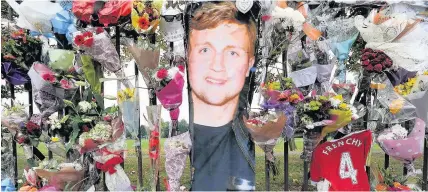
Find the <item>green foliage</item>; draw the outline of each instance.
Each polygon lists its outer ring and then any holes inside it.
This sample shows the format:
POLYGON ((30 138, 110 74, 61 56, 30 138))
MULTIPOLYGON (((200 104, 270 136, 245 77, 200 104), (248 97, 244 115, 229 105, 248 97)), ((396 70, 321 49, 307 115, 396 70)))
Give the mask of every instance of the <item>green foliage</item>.
POLYGON ((351 48, 350 52, 352 53, 348 60, 346 64, 346 69, 349 71, 356 72, 358 72, 362 69, 360 60, 361 58, 361 52, 364 48, 366 44, 366 43, 362 38, 360 34, 357 39, 351 48))
POLYGON ((100 94, 101 92, 101 85, 100 78, 104 77, 103 76, 103 74, 97 71, 91 58, 89 55, 81 55, 80 57, 85 78, 90 85, 93 92, 97 94, 100 94))

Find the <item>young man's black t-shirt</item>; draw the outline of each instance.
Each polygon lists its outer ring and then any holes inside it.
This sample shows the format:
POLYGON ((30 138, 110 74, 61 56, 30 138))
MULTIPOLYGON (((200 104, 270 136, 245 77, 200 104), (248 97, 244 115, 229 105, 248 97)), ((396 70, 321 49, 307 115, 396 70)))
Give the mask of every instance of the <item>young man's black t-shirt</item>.
POLYGON ((194 150, 194 179, 191 190, 196 191, 208 191, 212 190, 219 191, 224 191, 228 189, 228 185, 232 177, 248 180, 254 183, 255 175, 239 147, 232 128, 232 122, 220 127, 211 127, 195 124, 194 127, 194 140, 193 144, 194 150))

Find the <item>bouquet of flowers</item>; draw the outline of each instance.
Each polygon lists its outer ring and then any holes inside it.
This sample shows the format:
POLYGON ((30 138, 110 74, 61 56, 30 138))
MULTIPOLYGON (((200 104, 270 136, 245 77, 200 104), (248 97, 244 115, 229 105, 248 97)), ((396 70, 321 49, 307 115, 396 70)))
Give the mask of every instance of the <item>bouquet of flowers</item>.
POLYGON ((159 139, 161 131, 161 106, 159 105, 154 105, 152 106, 147 106, 147 112, 148 116, 145 120, 150 124, 147 128, 147 132, 148 132, 150 136, 149 143, 149 151, 148 151, 150 159, 150 177, 151 175, 150 182, 150 186, 152 191, 156 191, 156 185, 158 177, 159 172, 160 154, 160 141, 159 139))
POLYGON ((162 7, 163 1, 138 0, 134 0, 131 13, 131 17, 132 25, 137 32, 140 33, 154 33, 156 30, 160 22, 160 15, 161 17, 160 11, 162 7))
POLYGON ((373 169, 374 174, 376 183, 375 187, 375 191, 409 191, 413 190, 408 186, 404 184, 407 182, 407 178, 402 176, 393 176, 390 168, 386 169, 382 168, 377 168, 379 169, 373 169))
POLYGON ((361 62, 362 66, 366 71, 380 73, 385 70, 391 68, 393 63, 392 62, 391 58, 382 51, 378 50, 374 50, 369 48, 362 50, 362 55, 361 62))
POLYGON ((55 72, 45 65, 40 63, 34 63, 30 70, 28 74, 30 76, 33 89, 33 93, 36 106, 40 109, 42 118, 46 118, 63 107, 63 99, 68 99, 72 98, 75 94, 77 90, 77 83, 80 79, 64 72, 58 73, 55 72))
POLYGON ((25 110, 25 106, 22 104, 18 103, 13 106, 5 105, 1 115, 1 125, 8 128, 9 132, 15 135, 17 130, 21 123, 25 122, 29 118, 28 115, 25 110))
POLYGON ((94 153, 94 159, 96 162, 96 167, 104 172, 105 172, 105 183, 109 191, 132 191, 131 183, 128 177, 120 164, 125 161, 120 153, 123 150, 116 151, 109 149, 103 149, 105 150, 100 150, 94 153))
POLYGON ((165 156, 165 169, 167 173, 168 177, 168 184, 169 188, 168 191, 178 191, 180 187, 180 179, 184 170, 186 163, 187 158, 190 152, 192 145, 189 132, 186 132, 179 135, 167 138, 164 144, 165 156))
POLYGON ((415 170, 413 163, 416 159, 422 156, 423 152, 424 139, 425 131, 425 124, 420 118, 416 118, 414 126, 412 130, 409 134, 407 130, 399 125, 400 124, 395 125, 388 129, 386 129, 379 133, 377 137, 377 141, 385 153, 398 160, 403 162, 408 170, 408 174, 411 175, 417 174, 419 171, 415 170))
POLYGON ((123 67, 120 62, 119 55, 116 50, 110 39, 109 35, 105 32, 103 28, 90 28, 83 32, 78 32, 74 33, 74 45, 79 49, 90 55, 97 61, 106 69, 110 72, 114 73, 127 88, 133 87, 132 86, 128 79, 126 79, 124 74, 123 67))
POLYGON ((4 78, 10 83, 14 85, 21 85, 26 83, 30 80, 27 74, 32 64, 37 61, 40 61, 41 57, 42 43, 39 39, 27 35, 24 29, 21 29, 17 31, 6 32, 2 33, 2 48, 1 52, 2 60, 2 78, 4 78))
POLYGON ((38 177, 42 178, 47 180, 47 184, 40 189, 42 191, 52 191, 53 189, 60 190, 65 190, 70 191, 75 190, 79 190, 84 176, 84 171, 82 166, 78 163, 66 163, 58 164, 54 161, 48 161, 47 163, 43 162, 37 167, 33 168, 38 177))
POLYGON ((428 71, 422 74, 412 78, 409 78, 408 81, 402 84, 395 86, 394 89, 395 92, 401 95, 416 107, 416 110, 417 116, 426 122, 428 122, 428 115, 426 115, 428 111, 428 104, 426 101, 428 97, 428 71))
POLYGON ((122 112, 126 130, 130 133, 133 139, 138 140, 139 118, 138 120, 139 115, 137 112, 137 108, 139 104, 137 95, 136 94, 135 88, 126 88, 123 90, 118 92, 118 101, 122 112))

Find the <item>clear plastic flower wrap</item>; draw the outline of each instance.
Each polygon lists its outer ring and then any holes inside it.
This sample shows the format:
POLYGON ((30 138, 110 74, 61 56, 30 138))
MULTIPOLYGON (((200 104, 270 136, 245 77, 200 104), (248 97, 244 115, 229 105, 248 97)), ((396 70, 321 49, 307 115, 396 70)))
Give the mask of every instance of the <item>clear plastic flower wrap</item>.
POLYGON ((29 117, 25 110, 24 106, 20 104, 16 104, 15 106, 5 106, 2 112, 1 117, 1 125, 8 128, 9 132, 15 135, 17 131, 20 126, 20 124, 28 120, 29 117))
POLYGON ((58 189, 62 190, 66 190, 70 191, 75 190, 79 190, 81 185, 84 178, 84 173, 85 171, 80 164, 76 163, 67 163, 65 164, 60 164, 58 168, 58 170, 49 170, 37 168, 34 168, 34 170, 38 176, 47 180, 49 184, 58 189))
POLYGON ((96 167, 105 173, 105 183, 109 191, 133 191, 131 183, 128 177, 120 164, 125 161, 121 155, 122 150, 116 151, 109 149, 104 148, 104 149, 98 151, 93 154, 93 157, 96 162, 96 167))
POLYGON ((412 89, 410 94, 404 97, 411 102, 416 108, 417 117, 422 119, 425 123, 428 123, 428 75, 420 75, 419 77, 418 75, 415 84, 412 89))
POLYGON ((108 34, 104 30, 102 31, 96 30, 99 28, 87 28, 85 32, 78 31, 73 34, 74 38, 74 45, 85 51, 85 52, 93 57, 97 61, 106 69, 110 72, 114 73, 124 85, 124 86, 128 88, 133 87, 129 80, 125 78, 125 75, 123 70, 123 66, 120 61, 119 56, 116 49, 112 43, 108 34))
POLYGON ((371 110, 370 115, 370 120, 379 120, 379 122, 383 124, 400 123, 408 120, 413 119, 417 116, 416 111, 416 107, 406 100, 404 98, 394 91, 393 87, 386 75, 380 74, 381 75, 376 75, 372 82, 376 83, 380 83, 381 86, 377 90, 377 96, 375 99, 375 105, 378 107, 371 110))
POLYGON ((2 179, 6 179, 7 178, 11 179, 11 181, 15 181, 15 176, 13 167, 14 167, 16 159, 13 155, 12 146, 13 139, 13 135, 11 133, 7 133, 3 130, 2 129, 1 136, 1 144, 2 148, 1 149, 1 163, 2 161, 1 167, 1 171, 2 179))
POLYGON ((87 132, 83 132, 79 137, 78 142, 78 146, 81 153, 89 152, 97 150, 102 148, 120 139, 124 131, 124 127, 120 120, 120 116, 115 118, 110 122, 101 121, 97 123, 94 128, 93 128, 87 132))
POLYGON ((33 89, 34 102, 41 112, 41 117, 46 118, 56 112, 64 106, 63 99, 69 99, 73 97, 77 91, 77 87, 72 85, 66 86, 58 86, 54 83, 56 83, 55 73, 49 68, 45 65, 40 63, 34 63, 28 73, 29 77, 30 76, 33 89))
POLYGON ((118 100, 119 106, 121 110, 122 116, 126 131, 131 134, 132 139, 136 140, 137 142, 138 138, 139 120, 139 115, 137 112, 137 108, 139 103, 139 99, 136 94, 137 94, 135 88, 125 88, 125 89, 118 92, 118 100))
POLYGON ((161 122, 161 112, 162 106, 160 105, 155 105, 151 106, 146 106, 147 114, 148 115, 146 121, 150 124, 147 128, 147 133, 149 133, 149 150, 148 152, 150 160, 150 190, 155 191, 156 189, 156 185, 158 177, 160 166, 159 167, 160 161, 160 144, 161 122))
POLYGON ((149 70, 153 70, 157 68, 159 64, 160 53, 160 49, 154 49, 149 47, 149 45, 143 45, 141 41, 134 42, 134 40, 133 39, 123 38, 122 41, 134 58, 137 66, 142 75, 145 82, 148 87, 153 87, 154 82, 151 81, 152 78, 150 76, 149 70))
POLYGON ((186 132, 179 135, 167 138, 164 144, 165 156, 165 169, 168 176, 168 181, 169 191, 179 191, 180 185, 180 179, 184 170, 186 165, 186 161, 191 149, 192 145, 189 132, 186 132))
POLYGON ((46 147, 55 154, 61 157, 66 158, 66 152, 64 144, 61 142, 50 142, 46 144, 46 147))
POLYGON ((420 118, 416 118, 414 126, 409 134, 407 134, 407 130, 399 125, 396 125, 379 133, 377 137, 377 141, 381 147, 387 154, 396 159, 404 163, 405 166, 408 170, 408 175, 413 175, 418 173, 421 171, 418 171, 414 168, 413 163, 415 160, 423 155, 423 149, 425 138, 425 124, 420 118))

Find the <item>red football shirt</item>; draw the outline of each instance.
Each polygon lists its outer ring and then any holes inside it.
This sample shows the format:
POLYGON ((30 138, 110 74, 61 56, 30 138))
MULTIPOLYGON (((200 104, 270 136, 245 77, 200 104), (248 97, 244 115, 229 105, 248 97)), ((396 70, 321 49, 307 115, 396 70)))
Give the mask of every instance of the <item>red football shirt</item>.
POLYGON ((372 135, 370 130, 366 130, 353 133, 337 140, 328 141, 316 147, 313 154, 310 172, 311 180, 317 182, 324 178, 330 182, 330 191, 348 191, 352 190, 363 191, 367 191, 371 189, 365 169, 366 161, 372 142, 372 135))

